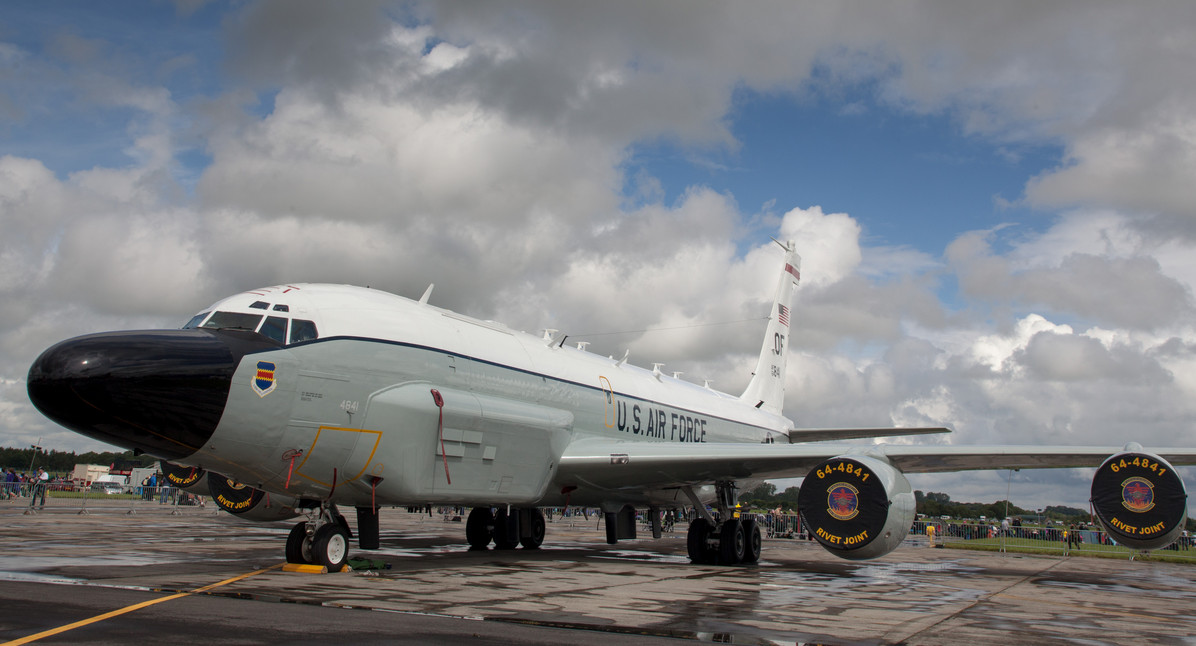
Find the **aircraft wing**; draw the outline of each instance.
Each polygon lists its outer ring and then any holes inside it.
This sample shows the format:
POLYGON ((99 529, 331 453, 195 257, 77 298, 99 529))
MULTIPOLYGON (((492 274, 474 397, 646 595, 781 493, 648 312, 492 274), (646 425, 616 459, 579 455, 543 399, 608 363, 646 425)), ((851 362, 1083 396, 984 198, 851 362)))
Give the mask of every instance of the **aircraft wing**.
MULTIPOLYGON (((561 458, 557 477, 572 478, 592 486, 610 490, 665 488, 726 480, 801 477, 824 460, 843 455, 882 456, 903 473, 926 473, 971 470, 990 470, 1039 468, 1098 467, 1110 456, 1123 451, 1126 447, 1036 446, 945 446, 826 444, 751 444, 729 443, 678 444, 659 442, 623 442, 588 438, 572 443, 561 458)), ((1196 449, 1165 448, 1150 450, 1174 465, 1196 465, 1196 449)))
POLYGON ((951 433, 950 429, 942 427, 907 427, 903 428, 859 428, 853 429, 803 428, 793 429, 788 432, 790 442, 794 443, 867 438, 888 437, 931 434, 951 433))

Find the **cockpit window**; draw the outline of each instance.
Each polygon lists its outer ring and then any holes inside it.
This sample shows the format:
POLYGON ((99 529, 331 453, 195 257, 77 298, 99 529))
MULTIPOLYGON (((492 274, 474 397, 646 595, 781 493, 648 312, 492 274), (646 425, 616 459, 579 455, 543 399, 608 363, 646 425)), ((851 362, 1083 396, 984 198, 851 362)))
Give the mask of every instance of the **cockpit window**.
POLYGON ((261 301, 257 301, 252 304, 248 307, 255 309, 260 309, 265 310, 269 309, 269 303, 261 301))
POLYGON ((183 329, 190 329, 197 328, 203 320, 210 312, 203 312, 195 316, 183 326, 183 329))
POLYGON ((263 317, 262 315, 254 314, 230 312, 219 312, 214 313, 211 317, 202 327, 206 328, 223 329, 236 329, 255 330, 263 317))
POLYGON ((287 318, 269 316, 259 331, 260 334, 276 341, 281 344, 285 343, 287 327, 287 318))
POLYGON ((273 306, 273 310, 279 312, 289 312, 289 306, 285 304, 277 304, 273 306))
POLYGON ((298 343, 311 340, 318 338, 318 334, 316 326, 314 322, 308 320, 294 319, 292 322, 289 343, 298 343))

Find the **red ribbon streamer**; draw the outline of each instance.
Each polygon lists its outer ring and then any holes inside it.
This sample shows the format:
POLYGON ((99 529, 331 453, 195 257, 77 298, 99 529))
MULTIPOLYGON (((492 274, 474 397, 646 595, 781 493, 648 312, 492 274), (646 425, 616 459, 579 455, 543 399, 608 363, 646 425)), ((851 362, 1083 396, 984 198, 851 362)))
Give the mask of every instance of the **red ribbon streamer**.
POLYGON ((295 456, 290 457, 290 465, 288 469, 288 473, 286 481, 284 485, 284 489, 289 489, 289 484, 291 477, 293 469, 295 456))
POLYGON ((431 389, 431 393, 434 401, 439 410, 438 429, 439 440, 446 476, 447 483, 451 485, 451 479, 447 462, 447 454, 445 453, 443 435, 443 408, 444 402, 441 393, 436 389, 431 389))

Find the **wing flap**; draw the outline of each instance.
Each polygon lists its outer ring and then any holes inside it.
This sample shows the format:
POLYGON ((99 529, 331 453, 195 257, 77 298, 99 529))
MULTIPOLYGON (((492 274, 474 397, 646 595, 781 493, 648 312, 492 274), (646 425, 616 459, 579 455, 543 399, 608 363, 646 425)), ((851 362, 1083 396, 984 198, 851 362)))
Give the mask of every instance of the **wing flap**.
POLYGON ((837 441, 853 439, 951 433, 950 429, 942 427, 910 427, 908 428, 866 428, 844 429, 817 429, 813 428, 801 429, 793 429, 789 431, 790 443, 798 443, 824 441, 837 441))

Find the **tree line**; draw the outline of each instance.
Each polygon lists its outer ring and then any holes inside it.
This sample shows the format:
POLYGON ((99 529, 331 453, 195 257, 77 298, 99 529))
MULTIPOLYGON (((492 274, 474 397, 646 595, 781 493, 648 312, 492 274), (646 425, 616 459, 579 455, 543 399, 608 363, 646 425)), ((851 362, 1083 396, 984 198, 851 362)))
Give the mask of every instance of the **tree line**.
POLYGON ((47 472, 53 475, 69 475, 77 464, 95 464, 112 466, 117 470, 124 470, 136 467, 147 467, 157 462, 157 458, 147 455, 134 455, 132 451, 116 452, 87 452, 79 454, 72 452, 26 448, 0 447, 0 467, 14 469, 19 473, 35 472, 38 467, 45 468, 47 472))

